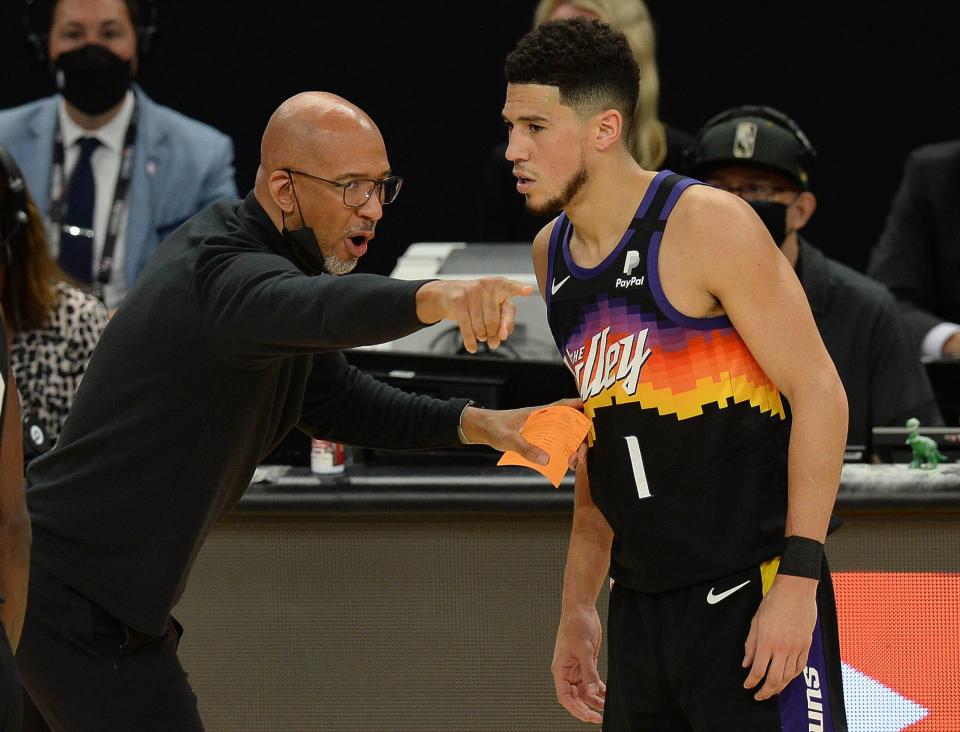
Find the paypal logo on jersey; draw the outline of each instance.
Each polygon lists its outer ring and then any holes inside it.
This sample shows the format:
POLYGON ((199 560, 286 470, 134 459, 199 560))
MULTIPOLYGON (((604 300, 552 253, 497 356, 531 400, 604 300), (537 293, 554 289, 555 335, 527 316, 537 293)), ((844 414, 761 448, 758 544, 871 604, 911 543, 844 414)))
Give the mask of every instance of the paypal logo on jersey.
POLYGON ((643 285, 645 281, 645 276, 631 276, 633 270, 640 262, 640 256, 638 250, 629 250, 626 254, 623 274, 626 276, 622 278, 618 277, 615 282, 615 288, 626 288, 643 285))

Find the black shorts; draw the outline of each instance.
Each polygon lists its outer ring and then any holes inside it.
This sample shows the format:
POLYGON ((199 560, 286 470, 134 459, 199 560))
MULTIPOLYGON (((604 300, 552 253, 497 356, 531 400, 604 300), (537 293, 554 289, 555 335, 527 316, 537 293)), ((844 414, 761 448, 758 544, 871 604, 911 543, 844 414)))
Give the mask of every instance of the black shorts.
POLYGON ((639 593, 615 583, 611 593, 608 623, 608 676, 603 729, 613 732, 768 732, 846 732, 835 602, 827 564, 817 594, 818 616, 806 669, 777 696, 758 703, 753 697, 763 684, 749 690, 742 687, 749 671, 741 666, 751 621, 764 594, 772 584, 777 565, 775 561, 696 586, 658 594, 639 593))

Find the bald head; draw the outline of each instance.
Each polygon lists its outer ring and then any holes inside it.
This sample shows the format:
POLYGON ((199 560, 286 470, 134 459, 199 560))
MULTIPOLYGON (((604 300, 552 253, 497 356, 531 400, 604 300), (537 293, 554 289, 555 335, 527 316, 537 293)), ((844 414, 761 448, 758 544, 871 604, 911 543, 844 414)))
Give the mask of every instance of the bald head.
POLYGON ((262 137, 260 162, 254 192, 256 199, 279 231, 310 227, 331 272, 348 271, 366 250, 366 242, 372 238, 376 223, 382 216, 382 188, 370 189, 370 183, 390 177, 391 170, 382 136, 371 118, 357 106, 336 95, 323 92, 305 92, 287 99, 272 115, 262 137), (364 184, 371 193, 377 189, 377 195, 368 195, 365 202, 347 204, 347 190, 361 190, 364 184))
POLYGON ((270 118, 261 141, 261 170, 258 175, 286 167, 310 170, 322 170, 333 155, 353 146, 374 144, 383 147, 382 137, 372 119, 360 108, 339 96, 324 92, 306 92, 295 95, 283 102, 270 118))

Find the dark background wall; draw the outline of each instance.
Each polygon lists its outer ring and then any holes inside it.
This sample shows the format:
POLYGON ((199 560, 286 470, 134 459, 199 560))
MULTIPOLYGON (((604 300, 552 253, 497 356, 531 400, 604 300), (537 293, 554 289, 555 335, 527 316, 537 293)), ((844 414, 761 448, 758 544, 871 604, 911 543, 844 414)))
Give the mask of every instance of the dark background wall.
MULTIPOLYGON (((330 89, 358 103, 376 119, 385 136, 393 168, 407 178, 402 197, 388 211, 361 269, 388 273, 397 257, 410 242, 471 240, 481 171, 491 147, 504 137, 498 113, 503 102, 502 59, 528 27, 535 0, 439 0, 324 2, 317 0, 163 0, 155 51, 140 73, 141 85, 157 100, 219 128, 234 137, 239 188, 249 190, 256 169, 260 133, 271 111, 287 96, 306 89, 330 89)), ((960 106, 955 98, 960 76, 955 37, 957 11, 948 3, 885 6, 821 1, 789 4, 747 0, 648 0, 658 31, 662 119, 692 133, 709 115, 737 103, 768 103, 796 117, 821 153, 814 186, 821 205, 806 233, 831 255, 861 268, 879 233, 907 153, 917 145, 960 136, 960 106)), ((32 60, 22 39, 20 0, 0 1, 0 107, 13 106, 53 91, 50 79, 32 60)))

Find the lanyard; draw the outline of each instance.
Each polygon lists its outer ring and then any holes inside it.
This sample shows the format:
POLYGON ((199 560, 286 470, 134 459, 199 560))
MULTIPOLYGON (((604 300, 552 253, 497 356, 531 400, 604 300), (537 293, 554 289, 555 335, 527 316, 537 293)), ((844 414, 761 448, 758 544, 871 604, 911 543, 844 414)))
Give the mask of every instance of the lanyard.
MULTIPOLYGON (((110 281, 115 246, 119 233, 120 223, 127 208, 127 201, 133 169, 133 155, 138 123, 138 106, 135 99, 130 121, 125 134, 123 151, 108 222, 107 230, 96 277, 96 284, 100 289, 110 281)), ((60 236, 69 183, 65 178, 65 156, 62 133, 58 124, 54 138, 53 163, 50 197, 50 219, 54 230, 60 236)))

